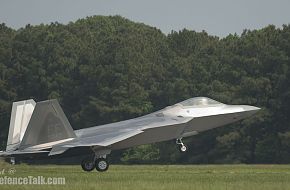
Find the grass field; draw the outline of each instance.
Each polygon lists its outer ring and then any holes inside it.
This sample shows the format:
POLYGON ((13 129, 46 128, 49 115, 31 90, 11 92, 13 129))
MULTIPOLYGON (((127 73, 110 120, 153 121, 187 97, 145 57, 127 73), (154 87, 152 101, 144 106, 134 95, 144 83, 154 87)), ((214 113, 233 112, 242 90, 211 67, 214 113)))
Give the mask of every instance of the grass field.
POLYGON ((146 189, 169 190, 173 189, 186 190, 206 190, 211 189, 230 190, 228 189, 238 190, 242 189, 249 190, 264 190, 275 189, 279 190, 290 189, 290 165, 137 165, 131 166, 111 165, 107 172, 101 173, 94 171, 90 173, 83 172, 79 166, 58 166, 54 165, 44 166, 35 166, 21 165, 11 166, 0 162, 0 178, 9 177, 24 177, 31 176, 35 177, 39 176, 50 177, 65 177, 65 185, 0 185, 0 190, 21 189, 67 189, 71 190, 80 189, 94 189, 107 190, 124 189, 141 190, 146 189))

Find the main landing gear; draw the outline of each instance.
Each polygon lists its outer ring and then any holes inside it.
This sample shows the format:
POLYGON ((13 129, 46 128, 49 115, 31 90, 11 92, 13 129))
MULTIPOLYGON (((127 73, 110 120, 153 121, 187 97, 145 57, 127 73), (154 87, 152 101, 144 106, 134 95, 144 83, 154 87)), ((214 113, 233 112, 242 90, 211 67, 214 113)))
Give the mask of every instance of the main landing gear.
POLYGON ((83 170, 89 172, 93 170, 94 170, 95 166, 94 160, 90 158, 86 158, 82 161, 81 165, 83 170))
POLYGON ((97 171, 102 172, 107 171, 109 167, 109 163, 108 163, 107 159, 102 157, 103 158, 87 157, 89 158, 85 158, 82 162, 81 165, 83 170, 89 172, 93 170, 94 170, 95 167, 97 171))
POLYGON ((95 162, 96 170, 100 172, 103 172, 108 170, 109 166, 109 165, 108 161, 104 158, 98 158, 95 162))
POLYGON ((182 138, 178 138, 177 140, 176 138, 176 143, 179 147, 180 152, 186 152, 187 150, 187 148, 182 141, 182 138))

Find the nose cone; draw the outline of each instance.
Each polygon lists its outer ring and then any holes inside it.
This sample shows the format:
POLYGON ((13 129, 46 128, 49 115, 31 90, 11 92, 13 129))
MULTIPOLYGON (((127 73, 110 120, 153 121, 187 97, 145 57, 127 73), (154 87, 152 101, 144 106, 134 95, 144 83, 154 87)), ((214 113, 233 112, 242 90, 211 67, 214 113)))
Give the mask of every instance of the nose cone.
POLYGON ((242 108, 246 111, 256 111, 256 112, 261 109, 261 108, 253 106, 245 105, 243 105, 242 108))
POLYGON ((254 114, 260 110, 261 108, 253 106, 243 105, 242 107, 244 111, 244 114, 248 117, 254 114))

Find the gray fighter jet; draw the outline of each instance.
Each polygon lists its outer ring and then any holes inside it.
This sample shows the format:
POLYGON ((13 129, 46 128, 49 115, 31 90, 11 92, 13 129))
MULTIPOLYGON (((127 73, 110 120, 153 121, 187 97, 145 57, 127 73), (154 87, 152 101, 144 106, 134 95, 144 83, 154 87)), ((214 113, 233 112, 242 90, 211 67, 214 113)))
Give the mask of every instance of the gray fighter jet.
POLYGON ((161 110, 141 117, 114 123, 77 130, 73 130, 57 100, 49 100, 35 103, 32 99, 13 103, 6 151, 0 152, 0 156, 9 157, 13 163, 15 158, 22 158, 23 156, 36 157, 40 154, 51 157, 68 153, 75 154, 85 154, 90 155, 83 160, 81 164, 84 171, 91 171, 95 168, 99 171, 107 171, 109 164, 106 158, 113 150, 122 149, 144 144, 166 141, 174 139, 179 147, 181 152, 185 152, 187 148, 182 141, 182 138, 195 135, 201 132, 208 130, 241 120, 250 116, 257 112, 261 108, 245 105, 227 105, 205 97, 195 97, 165 108, 161 110))

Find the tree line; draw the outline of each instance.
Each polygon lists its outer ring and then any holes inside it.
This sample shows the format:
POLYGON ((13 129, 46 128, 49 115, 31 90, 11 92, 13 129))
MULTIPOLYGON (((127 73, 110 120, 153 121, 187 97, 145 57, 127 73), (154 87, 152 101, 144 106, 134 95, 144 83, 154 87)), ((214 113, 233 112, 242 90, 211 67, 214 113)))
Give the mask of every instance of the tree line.
POLYGON ((5 150, 12 102, 32 98, 37 101, 56 98, 58 99, 74 129, 79 129, 141 116, 192 97, 206 96, 227 104, 248 104, 262 107, 261 111, 253 117, 225 127, 212 130, 184 140, 190 150, 183 155, 178 152, 174 142, 166 142, 140 146, 126 150, 116 151, 112 156, 113 162, 138 163, 290 163, 290 25, 284 25, 280 28, 271 25, 258 30, 244 30, 241 35, 231 34, 223 38, 209 35, 204 31, 198 32, 188 30, 174 31, 166 35, 156 28, 140 23, 136 23, 119 16, 93 16, 66 24, 55 23, 32 26, 28 25, 17 30, 7 27, 3 22, 0 27, 0 149, 5 150))

